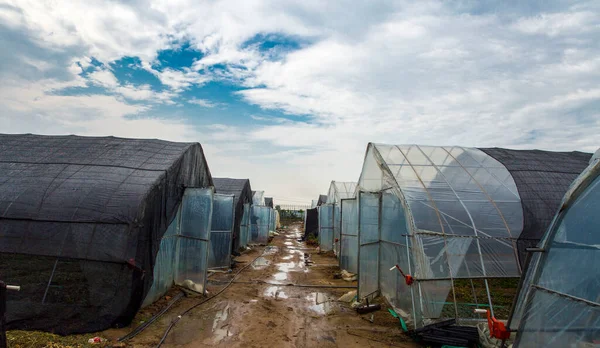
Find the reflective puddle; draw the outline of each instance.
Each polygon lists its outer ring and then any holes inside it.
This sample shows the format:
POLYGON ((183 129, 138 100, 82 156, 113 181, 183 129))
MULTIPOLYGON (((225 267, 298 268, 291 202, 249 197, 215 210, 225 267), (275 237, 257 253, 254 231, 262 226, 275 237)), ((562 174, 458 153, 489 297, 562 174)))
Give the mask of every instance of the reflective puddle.
POLYGON ((273 286, 269 287, 265 290, 264 295, 266 297, 272 297, 276 299, 288 299, 288 297, 286 293, 280 288, 276 286, 273 286))
POLYGON ((279 250, 277 246, 267 246, 264 251, 264 255, 272 255, 278 252, 278 250, 279 250))
POLYGON ((229 331, 229 325, 223 325, 227 319, 229 314, 229 304, 228 306, 222 310, 217 312, 214 319, 212 329, 214 336, 214 343, 219 342, 225 338, 233 336, 233 333, 229 331))
POLYGON ((252 264, 252 268, 256 270, 264 269, 265 268, 269 266, 270 263, 271 262, 263 257, 258 257, 252 264))
POLYGON ((278 281, 282 281, 287 280, 288 276, 289 275, 285 272, 279 272, 274 275, 273 278, 278 281))
POLYGON ((330 299, 328 295, 321 293, 312 293, 305 297, 305 298, 309 303, 308 309, 313 312, 320 315, 326 315, 334 312, 335 308, 330 299))

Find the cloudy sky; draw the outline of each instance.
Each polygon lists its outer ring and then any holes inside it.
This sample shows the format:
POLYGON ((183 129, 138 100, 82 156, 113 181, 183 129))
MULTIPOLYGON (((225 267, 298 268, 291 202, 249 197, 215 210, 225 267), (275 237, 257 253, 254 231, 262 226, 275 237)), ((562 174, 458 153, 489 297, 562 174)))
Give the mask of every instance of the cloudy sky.
POLYGON ((204 147, 213 176, 250 177, 253 189, 263 189, 279 203, 307 202, 326 192, 330 180, 357 181, 367 142, 479 146, 594 151, 600 144, 600 1, 578 1, 387 1, 257 0, 229 1, 167 0, 148 1, 0 0, 0 133, 106 135, 200 142, 204 147))

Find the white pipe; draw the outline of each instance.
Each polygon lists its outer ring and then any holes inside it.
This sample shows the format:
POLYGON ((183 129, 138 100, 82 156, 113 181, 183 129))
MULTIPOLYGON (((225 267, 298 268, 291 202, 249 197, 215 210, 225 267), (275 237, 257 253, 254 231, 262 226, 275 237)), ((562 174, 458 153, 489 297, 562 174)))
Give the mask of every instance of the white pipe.
POLYGON ((7 290, 20 291, 21 286, 11 285, 6 285, 6 288, 7 290))

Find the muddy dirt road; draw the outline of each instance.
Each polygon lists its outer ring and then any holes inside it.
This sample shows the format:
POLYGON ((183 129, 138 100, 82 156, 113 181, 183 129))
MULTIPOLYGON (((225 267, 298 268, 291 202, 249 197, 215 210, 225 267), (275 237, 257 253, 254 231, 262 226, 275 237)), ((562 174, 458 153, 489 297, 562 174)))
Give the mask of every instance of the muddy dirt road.
MULTIPOLYGON (((259 247, 236 258, 238 270, 256 260, 240 274, 229 288, 217 297, 193 310, 181 319, 166 338, 162 347, 385 347, 389 346, 410 347, 417 346, 398 329, 398 322, 384 309, 373 314, 360 316, 347 304, 336 300, 352 288, 335 288, 356 286, 356 282, 348 282, 332 277, 339 270, 335 256, 317 253, 315 248, 310 248, 299 241, 301 224, 293 224, 276 236, 267 247, 259 247), (286 284, 309 285, 316 287, 291 286, 286 284), (307 265, 306 258, 313 262, 307 265)), ((132 347, 154 347, 173 318, 201 299, 186 298, 140 335, 128 342, 132 347)), ((215 273, 210 276, 209 291, 213 295, 231 279, 232 274, 215 273)))

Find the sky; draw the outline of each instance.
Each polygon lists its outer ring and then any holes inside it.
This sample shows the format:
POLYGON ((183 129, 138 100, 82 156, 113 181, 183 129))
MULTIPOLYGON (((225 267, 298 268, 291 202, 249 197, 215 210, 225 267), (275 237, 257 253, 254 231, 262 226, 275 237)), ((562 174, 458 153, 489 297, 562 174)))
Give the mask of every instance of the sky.
POLYGON ((0 133, 103 135, 202 143, 213 177, 250 178, 252 187, 274 197, 276 204, 308 203, 327 191, 331 180, 357 182, 368 143, 452 145, 594 152, 600 145, 600 1, 360 1, 284 0, 204 1, 192 0, 120 1, 0 0, 0 133))

